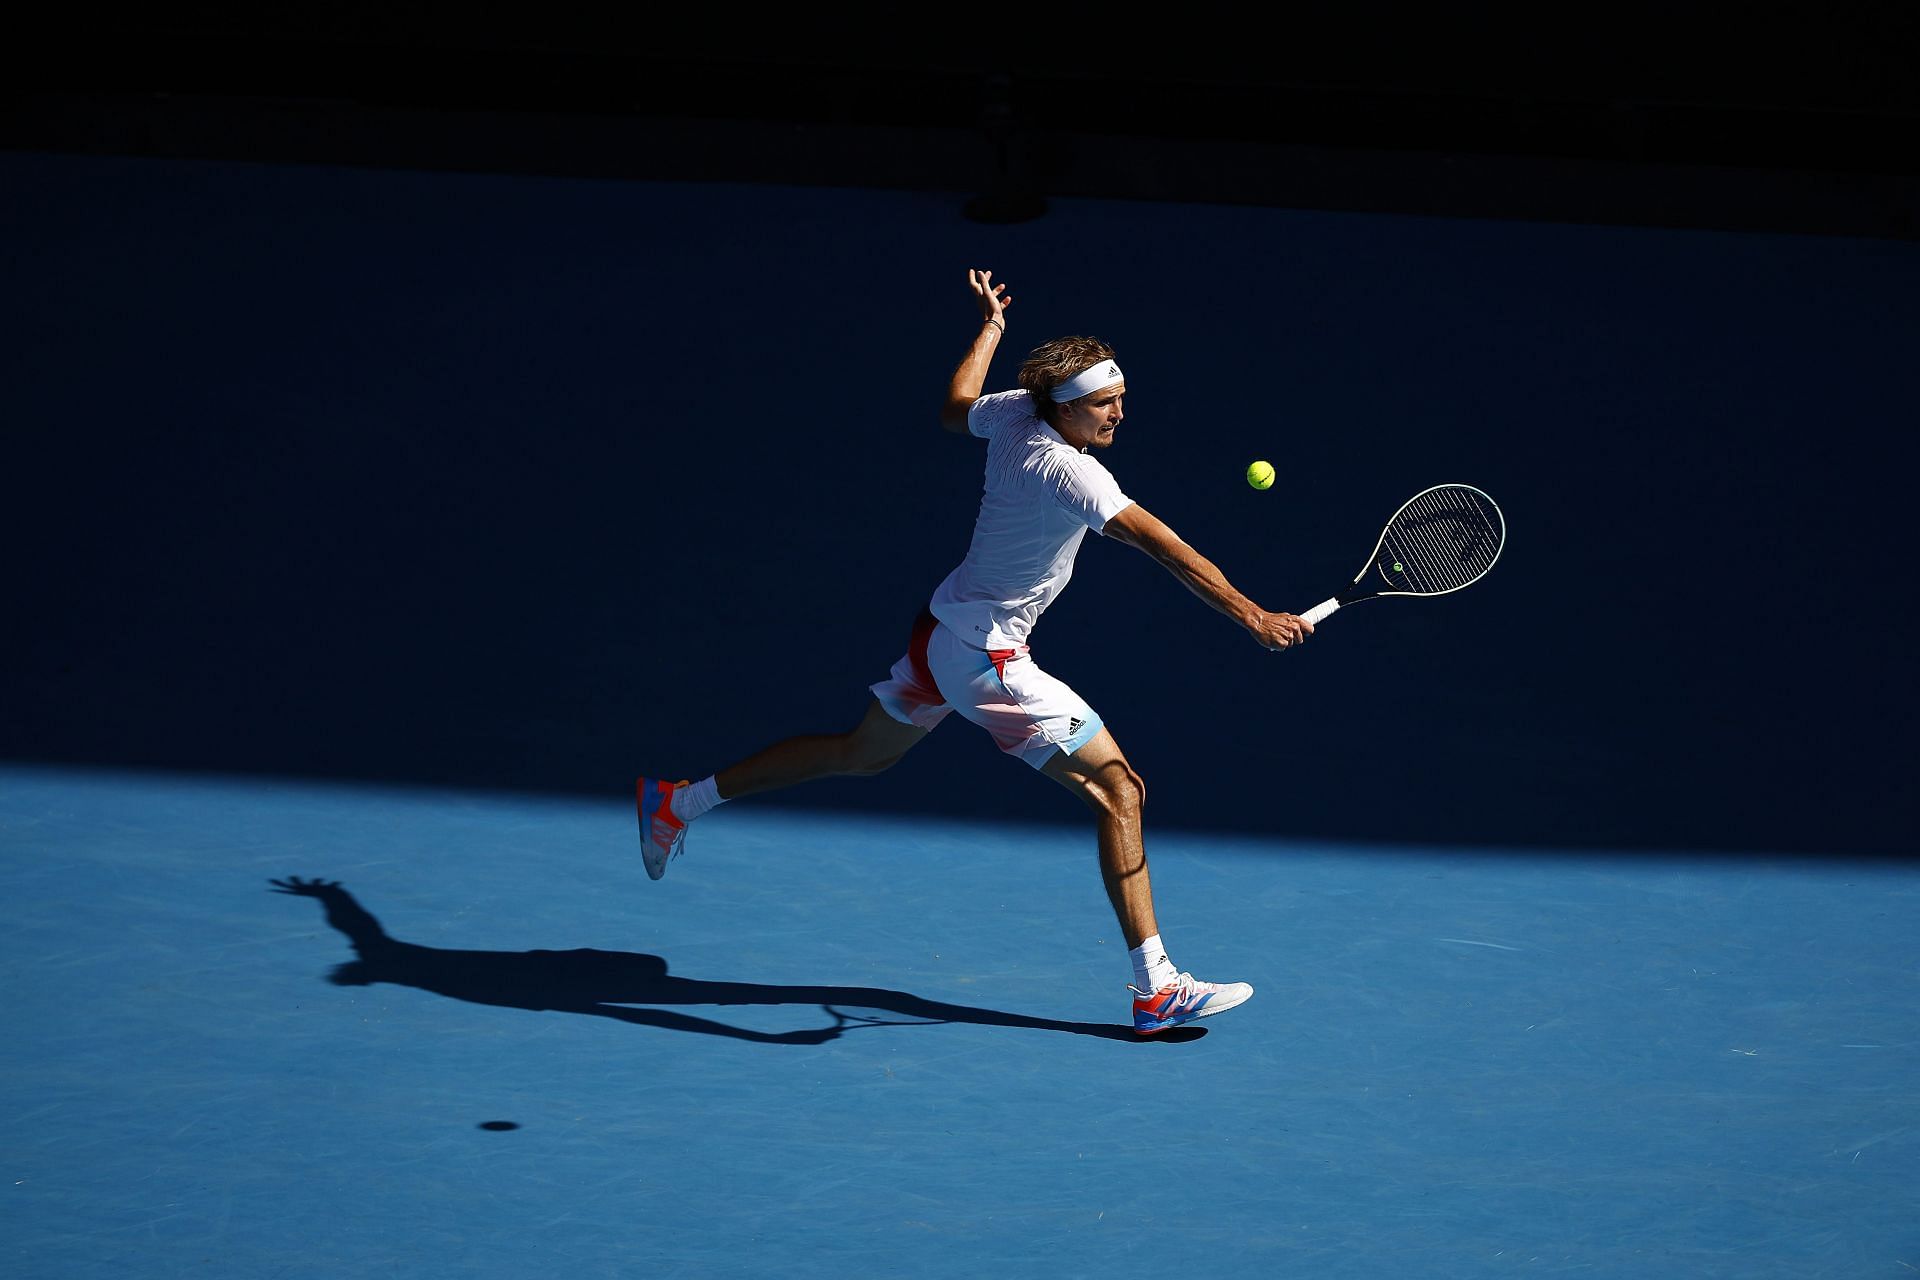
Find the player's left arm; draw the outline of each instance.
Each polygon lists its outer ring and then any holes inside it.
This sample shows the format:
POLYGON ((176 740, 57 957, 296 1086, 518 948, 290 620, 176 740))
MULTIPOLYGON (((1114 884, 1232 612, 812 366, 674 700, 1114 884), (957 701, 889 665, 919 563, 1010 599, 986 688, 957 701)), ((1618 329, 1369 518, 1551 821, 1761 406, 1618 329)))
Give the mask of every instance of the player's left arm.
POLYGON ((940 418, 943 429, 958 434, 968 433, 968 411, 982 393, 988 368, 1005 328, 1004 310, 1012 301, 1005 284, 993 284, 991 271, 969 269, 969 283, 982 316, 981 328, 951 378, 940 418))
POLYGON ((1217 566, 1178 536, 1172 529, 1137 503, 1132 503, 1105 522, 1104 535, 1149 554, 1201 599, 1248 630, 1264 648, 1279 650, 1302 642, 1315 628, 1296 614, 1267 612, 1233 586, 1217 566))

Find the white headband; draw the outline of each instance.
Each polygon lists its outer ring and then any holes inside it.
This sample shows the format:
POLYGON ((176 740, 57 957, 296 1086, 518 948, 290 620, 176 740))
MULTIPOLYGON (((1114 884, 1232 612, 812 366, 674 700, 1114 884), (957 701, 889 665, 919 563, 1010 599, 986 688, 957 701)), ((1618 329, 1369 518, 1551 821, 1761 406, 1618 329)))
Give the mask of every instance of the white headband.
POLYGON ((1049 393, 1052 401, 1057 404, 1065 403, 1121 383, 1124 378, 1117 364, 1111 359, 1093 366, 1053 388, 1049 393))

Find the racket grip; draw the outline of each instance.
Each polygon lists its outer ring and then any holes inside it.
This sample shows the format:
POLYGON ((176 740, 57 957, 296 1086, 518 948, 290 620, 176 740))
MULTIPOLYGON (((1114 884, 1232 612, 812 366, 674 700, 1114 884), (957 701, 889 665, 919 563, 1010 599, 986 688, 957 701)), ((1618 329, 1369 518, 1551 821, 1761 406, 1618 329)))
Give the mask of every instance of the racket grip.
POLYGON ((1324 619, 1329 616, 1341 607, 1337 597, 1322 602, 1299 616, 1309 623, 1316 626, 1324 619))

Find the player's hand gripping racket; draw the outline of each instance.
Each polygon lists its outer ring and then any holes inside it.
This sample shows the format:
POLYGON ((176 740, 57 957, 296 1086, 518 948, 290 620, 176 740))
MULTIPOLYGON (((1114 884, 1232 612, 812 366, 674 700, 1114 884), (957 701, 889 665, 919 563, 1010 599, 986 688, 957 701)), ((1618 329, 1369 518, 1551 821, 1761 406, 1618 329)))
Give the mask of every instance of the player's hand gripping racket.
POLYGON ((1299 615, 1314 626, 1342 607, 1381 596, 1434 596, 1456 591, 1482 578, 1498 559, 1505 537, 1505 522, 1498 505, 1484 492, 1471 486, 1450 483, 1426 489, 1404 503, 1388 521, 1370 558, 1345 590, 1299 615))

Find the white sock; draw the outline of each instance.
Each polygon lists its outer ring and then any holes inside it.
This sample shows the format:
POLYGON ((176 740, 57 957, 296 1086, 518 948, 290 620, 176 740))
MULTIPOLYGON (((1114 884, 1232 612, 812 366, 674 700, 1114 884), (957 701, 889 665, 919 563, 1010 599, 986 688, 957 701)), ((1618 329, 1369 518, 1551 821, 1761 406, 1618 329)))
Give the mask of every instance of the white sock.
POLYGON ((671 799, 673 814, 683 822, 691 822, 725 801, 718 793, 716 777, 710 776, 701 781, 676 790, 671 799))
POLYGON ((1178 976, 1178 971, 1169 960, 1159 934, 1154 934, 1129 953, 1134 972, 1134 988, 1150 994, 1174 982, 1178 976))

